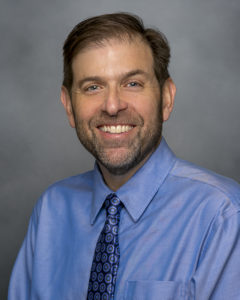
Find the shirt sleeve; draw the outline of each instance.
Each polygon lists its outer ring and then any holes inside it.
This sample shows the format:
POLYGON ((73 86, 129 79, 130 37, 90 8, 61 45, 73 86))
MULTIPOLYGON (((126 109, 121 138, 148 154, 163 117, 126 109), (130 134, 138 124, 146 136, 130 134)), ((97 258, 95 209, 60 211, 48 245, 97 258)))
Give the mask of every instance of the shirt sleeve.
POLYGON ((224 300, 228 299, 235 300, 240 300, 240 290, 239 286, 240 278, 240 211, 232 213, 230 212, 223 216, 219 217, 214 223, 208 233, 204 243, 198 263, 197 269, 191 281, 191 295, 190 299, 203 300, 209 299, 214 300, 224 300))
POLYGON ((37 212, 37 205, 33 211, 30 220, 27 233, 19 252, 13 268, 10 280, 8 294, 8 300, 26 300, 30 299, 31 293, 32 272, 33 268, 33 263, 35 243, 37 228, 38 215, 37 212))

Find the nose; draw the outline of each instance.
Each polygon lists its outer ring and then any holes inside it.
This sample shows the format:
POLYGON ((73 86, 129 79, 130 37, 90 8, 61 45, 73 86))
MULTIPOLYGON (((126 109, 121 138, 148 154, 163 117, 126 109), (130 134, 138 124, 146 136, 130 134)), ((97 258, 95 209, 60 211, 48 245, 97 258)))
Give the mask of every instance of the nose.
POLYGON ((115 87, 109 87, 106 91, 105 99, 102 108, 102 110, 111 116, 115 116, 121 111, 127 109, 128 105, 127 102, 122 99, 121 98, 120 92, 118 88, 119 87, 113 86, 115 87))

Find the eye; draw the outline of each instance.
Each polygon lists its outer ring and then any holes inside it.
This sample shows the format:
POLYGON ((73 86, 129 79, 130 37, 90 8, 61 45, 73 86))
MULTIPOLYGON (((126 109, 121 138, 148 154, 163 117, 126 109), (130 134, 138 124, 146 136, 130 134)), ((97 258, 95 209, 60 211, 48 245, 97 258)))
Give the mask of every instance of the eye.
POLYGON ((83 91, 86 95, 89 94, 89 95, 96 94, 100 92, 102 90, 103 86, 99 84, 95 84, 94 83, 87 85, 84 87, 83 86, 83 91))
POLYGON ((91 91, 89 92, 94 91, 95 91, 100 88, 99 87, 98 85, 92 85, 85 88, 86 91, 91 91))
POLYGON ((130 81, 132 82, 127 83, 127 87, 140 87, 141 85, 141 84, 135 81, 130 81))

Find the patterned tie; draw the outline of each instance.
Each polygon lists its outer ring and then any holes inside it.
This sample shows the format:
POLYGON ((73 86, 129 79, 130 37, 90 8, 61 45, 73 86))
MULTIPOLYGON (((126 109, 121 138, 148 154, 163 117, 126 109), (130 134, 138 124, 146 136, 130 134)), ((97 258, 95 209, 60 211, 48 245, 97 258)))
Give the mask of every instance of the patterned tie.
POLYGON ((120 212, 122 208, 122 204, 116 194, 113 193, 108 195, 105 201, 106 215, 106 220, 102 232, 101 232, 97 242, 90 275, 87 300, 112 300, 114 296, 114 289, 116 281, 117 272, 119 264, 120 256, 120 252, 118 238, 118 233, 120 217, 120 212))

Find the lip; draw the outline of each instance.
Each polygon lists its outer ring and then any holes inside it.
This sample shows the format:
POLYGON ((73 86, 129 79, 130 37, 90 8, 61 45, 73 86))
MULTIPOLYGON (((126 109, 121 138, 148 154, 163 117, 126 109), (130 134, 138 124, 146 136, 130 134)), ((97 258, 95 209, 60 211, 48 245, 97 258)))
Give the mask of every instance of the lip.
POLYGON ((99 130, 105 133, 114 134, 122 134, 127 133, 132 130, 135 126, 136 125, 124 124, 105 124, 97 127, 99 130))
POLYGON ((118 133, 117 132, 113 133, 112 132, 104 131, 101 128, 104 126, 114 126, 116 127, 121 124, 105 124, 97 127, 97 131, 98 133, 101 137, 101 139, 110 140, 116 140, 120 141, 121 140, 123 141, 127 139, 132 135, 133 135, 135 131, 136 125, 122 124, 120 125, 123 126, 127 126, 131 127, 131 129, 127 131, 118 133))

